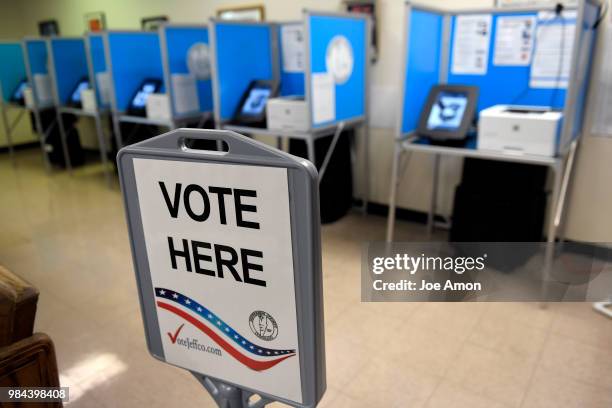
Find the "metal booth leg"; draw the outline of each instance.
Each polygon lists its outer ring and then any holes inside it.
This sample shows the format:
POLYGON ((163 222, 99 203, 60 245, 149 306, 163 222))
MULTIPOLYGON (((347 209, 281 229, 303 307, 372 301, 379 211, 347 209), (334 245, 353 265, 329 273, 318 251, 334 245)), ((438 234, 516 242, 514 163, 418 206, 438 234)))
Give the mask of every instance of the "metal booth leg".
POLYGON ((42 123, 39 112, 36 108, 35 110, 31 111, 34 113, 36 130, 38 134, 39 140, 41 147, 42 154, 46 172, 49 173, 51 169, 51 166, 46 148, 46 143, 45 145, 46 137, 46 133, 42 127, 42 123))
POLYGON ((8 122, 8 116, 6 112, 6 108, 3 103, 1 108, 2 112, 2 116, 7 143, 8 144, 9 156, 14 167, 16 163, 14 155, 14 151, 12 139, 12 131, 11 127, 8 122))
POLYGON ((433 233, 434 227, 434 221, 436 209, 439 178, 440 155, 435 153, 434 160, 433 175, 433 179, 431 197, 430 205, 428 214, 427 225, 427 229, 428 237, 431 238, 433 233))
POLYGON ((110 171, 108 164, 108 159, 107 155, 108 153, 106 145, 105 136, 99 114, 95 114, 94 119, 95 125, 98 138, 101 160, 102 164, 104 168, 104 174, 109 188, 112 187, 112 181, 110 171))
MULTIPOLYGON (((340 122, 337 127, 334 133, 333 139, 327 151, 321 166, 319 170, 319 184, 321 183, 334 151, 340 136, 345 126, 344 122, 340 122)), ((313 151, 314 149, 314 141, 313 143, 313 151)))
POLYGON ((564 219, 563 215, 570 181, 575 160, 575 156, 577 148, 577 143, 575 140, 570 146, 568 153, 567 158, 559 164, 551 167, 553 174, 553 186, 552 195, 550 201, 547 232, 547 246, 545 252, 545 266, 542 287, 542 300, 547 299, 548 291, 548 283, 554 263, 554 259, 557 253, 562 247, 564 237, 558 234, 564 227, 564 219), (556 243, 558 236, 560 240, 558 247, 556 243))
POLYGON ((392 243, 394 236, 394 230, 396 214, 396 209, 397 191, 399 183, 399 171, 401 154, 402 154, 400 142, 395 142, 394 147, 394 154, 392 168, 392 173, 390 189, 390 193, 388 207, 388 217, 387 224, 386 243, 392 243))
POLYGON ((364 143, 363 141, 364 159, 364 181, 363 204, 363 208, 362 208, 364 215, 367 214, 367 209, 369 200, 370 184, 370 174, 369 169, 370 165, 369 161, 370 157, 370 150, 369 152, 370 144, 370 131, 368 123, 364 123, 363 128, 363 134, 364 143))
POLYGON ((59 125, 60 135, 64 159, 65 161, 66 167, 69 173, 72 173, 72 165, 67 145, 67 137, 64 124, 63 119, 62 113, 58 109, 56 117, 57 117, 57 121, 59 125))
MULTIPOLYGON (((560 163, 558 163, 551 167, 553 174, 553 179, 552 192, 550 198, 545 254, 541 293, 542 302, 544 303, 548 297, 548 282, 550 278, 555 256, 556 224, 555 215, 561 200, 560 194, 561 182, 561 174, 563 167, 560 163)), ((545 303, 540 305, 545 308, 545 303)))
POLYGON ((559 203, 556 209, 554 220, 556 231, 556 235, 560 241, 560 245, 562 245, 565 238, 565 230, 566 220, 564 216, 564 212, 566 207, 566 203, 568 199, 568 194, 570 190, 570 181, 572 177, 574 164, 578 146, 577 142, 575 140, 570 146, 567 159, 564 166, 559 199, 559 203))

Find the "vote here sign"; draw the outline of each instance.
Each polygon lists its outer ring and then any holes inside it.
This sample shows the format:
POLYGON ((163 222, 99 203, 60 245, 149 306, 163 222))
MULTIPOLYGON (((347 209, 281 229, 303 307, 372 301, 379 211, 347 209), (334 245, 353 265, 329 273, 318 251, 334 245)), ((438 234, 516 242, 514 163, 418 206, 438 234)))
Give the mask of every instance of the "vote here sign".
POLYGON ((287 168, 275 167, 134 158, 133 167, 151 283, 164 357, 166 362, 234 384, 299 403, 303 402, 298 335, 287 168))

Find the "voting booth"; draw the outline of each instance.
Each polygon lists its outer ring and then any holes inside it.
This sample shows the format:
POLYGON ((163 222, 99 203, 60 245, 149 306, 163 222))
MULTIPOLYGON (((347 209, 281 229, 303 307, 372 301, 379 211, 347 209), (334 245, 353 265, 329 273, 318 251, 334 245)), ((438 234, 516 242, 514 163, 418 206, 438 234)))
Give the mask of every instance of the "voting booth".
POLYGON ((73 106, 73 103, 80 102, 81 92, 89 88, 89 76, 85 44, 84 38, 76 37, 54 37, 48 40, 49 70, 51 76, 54 93, 54 102, 57 107, 64 107, 73 106))
MULTIPOLYGON (((406 3, 405 7, 401 80, 402 88, 396 132, 396 143, 390 193, 387 241, 393 241, 397 187, 400 181, 400 167, 409 152, 431 154, 434 160, 434 177, 428 220, 429 232, 433 228, 437 194, 440 157, 444 155, 538 165, 551 169, 551 193, 548 199, 548 224, 547 239, 549 243, 555 242, 563 214, 566 193, 570 182, 572 167, 582 128, 597 22, 600 16, 600 3, 588 0, 562 9, 536 7, 512 9, 495 9, 454 12, 406 3), (440 84, 477 87, 479 95, 476 111, 488 117, 501 116, 493 109, 499 105, 516 106, 516 115, 530 114, 540 109, 544 112, 556 112, 558 127, 555 154, 547 155, 509 149, 489 150, 479 145, 480 132, 468 137, 462 145, 435 143, 418 135, 419 119, 431 88, 440 84)), ((519 133, 530 124, 525 121, 510 127, 512 131, 519 133)), ((532 139, 540 137, 539 132, 524 133, 532 139)), ((547 263, 551 264, 553 253, 547 253, 547 263)))
POLYGON ((403 89, 399 112, 400 121, 397 136, 402 137, 415 131, 421 111, 431 87, 437 84, 475 85, 479 88, 478 112, 499 104, 548 107, 563 111, 564 122, 559 144, 559 152, 578 136, 582 124, 592 53, 595 41, 592 27, 599 15, 599 5, 587 1, 583 7, 576 8, 566 7, 558 17, 553 9, 485 10, 454 13, 407 4, 405 20, 403 71, 402 77, 403 89))
POLYGON ((7 145, 11 159, 14 160, 13 138, 12 137, 13 131, 23 116, 25 103, 24 98, 24 92, 28 85, 27 77, 24 60, 23 49, 21 42, 17 41, 0 41, 0 61, 4 61, 0 66, 0 91, 1 95, 0 106, 6 139, 7 145), (16 115, 11 114, 16 111, 16 115))
POLYGON ((259 408, 275 400, 299 407, 315 407, 325 391, 325 375, 321 252, 317 173, 311 163, 230 131, 179 129, 123 148, 117 158, 148 349, 154 358, 190 371, 202 384, 221 407, 244 408, 253 406, 249 399, 255 394, 260 395, 259 408), (225 147, 222 152, 191 148, 196 140, 219 143, 225 147))
POLYGON ((160 27, 159 32, 123 31, 109 31, 105 33, 105 41, 106 59, 109 66, 111 89, 110 95, 114 126, 118 147, 122 146, 129 141, 123 140, 120 123, 160 126, 172 129, 193 123, 199 124, 204 121, 211 109, 212 102, 209 79, 208 56, 208 37, 206 28, 168 25, 160 27))
POLYGON ((303 98, 307 111, 307 131, 332 128, 340 122, 347 124, 364 121, 366 117, 366 95, 368 39, 368 19, 359 15, 304 12, 304 21, 278 24, 211 20, 213 58, 213 88, 215 99, 215 115, 218 122, 224 124, 230 122, 238 109, 241 98, 252 80, 274 80, 280 83, 280 96, 294 96, 303 98))
POLYGON ((74 149, 81 147, 77 134, 73 134, 74 123, 67 125, 64 115, 74 115, 74 117, 90 117, 94 120, 97 138, 99 144, 101 161, 104 165, 105 176, 108 183, 111 184, 111 175, 108 163, 106 141, 102 126, 101 111, 104 105, 100 103, 94 83, 94 72, 92 64, 93 58, 90 52, 95 51, 96 61, 99 65, 101 38, 97 36, 93 38, 93 48, 91 36, 87 35, 83 37, 53 37, 48 40, 49 67, 58 122, 63 146, 66 146, 67 167, 71 169, 72 165, 73 155, 77 154, 74 149))
MULTIPOLYGON (((344 130, 362 127, 363 143, 367 146, 367 85, 369 34, 369 20, 364 15, 304 11, 302 22, 268 23, 211 20, 212 75, 215 119, 218 126, 246 134, 267 135, 277 137, 277 147, 282 147, 281 138, 304 141, 306 145, 306 158, 318 165, 320 179, 324 176, 340 134, 344 130), (254 81, 267 81, 278 85, 278 95, 273 95, 269 90, 265 95, 255 87, 250 95, 245 94, 254 81), (264 125, 253 126, 236 120, 237 116, 262 114, 265 109, 264 125), (326 151, 317 157, 315 141, 327 136, 334 136, 326 151), (258 102, 247 107, 251 100, 258 102)), ((363 148, 363 166, 367 175, 367 148, 363 148)), ((367 185, 362 200, 367 203, 367 185)))
MULTIPOLYGON (((159 99, 164 99, 165 87, 158 32, 126 31, 105 31, 104 36, 105 59, 108 66, 110 87, 110 104, 117 147, 121 148, 124 143, 121 127, 121 123, 150 124, 156 124, 162 126, 170 126, 168 119, 151 119, 146 116, 146 103, 151 95, 159 95, 159 99), (130 112, 131 107, 134 111, 130 112)), ((168 106, 161 102, 160 109, 166 108, 168 112, 168 106)))
POLYGON ((272 80, 278 77, 279 73, 274 71, 280 69, 277 62, 278 56, 278 50, 275 44, 275 24, 269 23, 226 21, 213 19, 210 23, 211 44, 212 52, 212 84, 214 99, 214 106, 215 122, 219 125, 229 122, 234 115, 245 91, 253 80, 272 80))
MULTIPOLYGON (((24 95, 25 106, 33 113, 37 133, 39 136, 47 170, 50 170, 50 164, 49 153, 46 148, 47 142, 57 124, 55 116, 51 114, 55 104, 54 99, 52 80, 49 71, 49 59, 47 43, 47 39, 32 37, 26 37, 22 42, 26 69, 29 86, 26 90, 24 95)), ((64 162, 66 159, 66 151, 65 144, 61 146, 64 162)))

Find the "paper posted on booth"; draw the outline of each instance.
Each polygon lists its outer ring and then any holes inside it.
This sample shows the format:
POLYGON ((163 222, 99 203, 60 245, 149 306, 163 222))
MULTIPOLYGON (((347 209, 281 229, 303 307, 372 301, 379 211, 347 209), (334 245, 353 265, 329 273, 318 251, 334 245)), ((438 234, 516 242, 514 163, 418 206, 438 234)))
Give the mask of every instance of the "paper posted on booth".
POLYGON ((535 16, 506 16, 497 18, 493 64, 499 66, 528 66, 531 61, 535 34, 536 20, 535 16))
POLYGON ((458 74, 485 75, 487 71, 491 33, 492 17, 490 14, 476 14, 472 15, 457 15, 453 37, 452 74, 458 74))
POLYGON ((558 16, 552 12, 539 12, 538 17, 536 39, 531 67, 529 87, 534 88, 567 88, 569 79, 576 24, 575 20, 576 16, 575 12, 565 12, 562 16, 558 16))
POLYGON ((335 83, 332 75, 326 72, 322 73, 312 73, 312 108, 313 122, 316 124, 332 121, 335 119, 335 83))

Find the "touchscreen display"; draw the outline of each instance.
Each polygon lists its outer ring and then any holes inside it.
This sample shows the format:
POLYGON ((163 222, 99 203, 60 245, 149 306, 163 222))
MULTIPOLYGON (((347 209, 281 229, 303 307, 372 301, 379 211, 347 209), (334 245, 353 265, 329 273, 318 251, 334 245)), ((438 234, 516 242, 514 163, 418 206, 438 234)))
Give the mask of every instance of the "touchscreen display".
POLYGON ((145 83, 141 88, 133 99, 132 106, 136 108, 143 108, 145 107, 148 96, 156 91, 156 85, 153 83, 145 83))
POLYGON ((22 100, 24 97, 24 92, 28 84, 27 81, 22 81, 17 87, 14 91, 12 96, 12 100, 17 101, 22 100))
POLYGON ((433 130, 454 131, 460 128, 461 123, 468 103, 468 98, 467 93, 442 91, 438 94, 430 112, 427 122, 427 130, 433 130))
POLYGON ((247 98, 242 107, 241 113, 247 115, 257 115, 261 114, 264 110, 268 99, 271 93, 271 89, 263 87, 254 87, 250 92, 247 98))
POLYGON ((81 81, 74 90, 71 96, 71 100, 73 103, 77 103, 81 102, 81 92, 89 88, 89 84, 88 81, 81 81))

